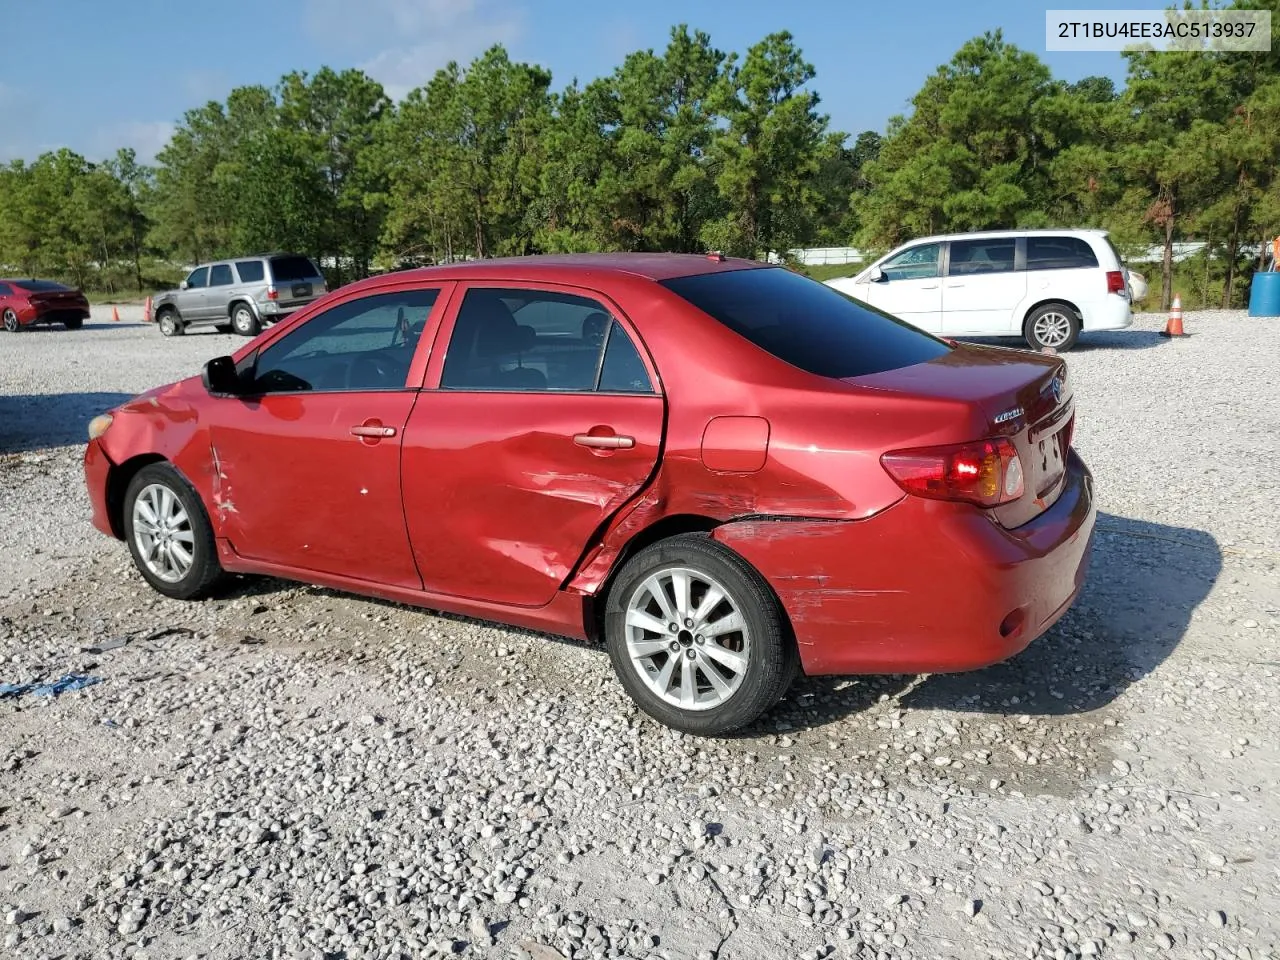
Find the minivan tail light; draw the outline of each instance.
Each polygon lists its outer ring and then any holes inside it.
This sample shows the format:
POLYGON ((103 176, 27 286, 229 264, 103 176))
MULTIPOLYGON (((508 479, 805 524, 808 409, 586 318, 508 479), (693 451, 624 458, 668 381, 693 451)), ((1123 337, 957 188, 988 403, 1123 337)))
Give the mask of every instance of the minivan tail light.
POLYGON ((1025 472, 1014 445, 1007 438, 994 438, 969 443, 906 449, 888 452, 881 456, 882 466, 906 493, 930 499, 967 502, 983 507, 992 507, 1018 500, 1024 494, 1025 472))
POLYGON ((277 288, 273 285, 269 285, 267 292, 267 299, 271 301, 276 301, 280 297, 277 288))
POLYGON ((1126 283, 1124 275, 1122 271, 1108 271, 1106 275, 1107 279, 1107 293, 1123 293, 1126 288, 1126 283))

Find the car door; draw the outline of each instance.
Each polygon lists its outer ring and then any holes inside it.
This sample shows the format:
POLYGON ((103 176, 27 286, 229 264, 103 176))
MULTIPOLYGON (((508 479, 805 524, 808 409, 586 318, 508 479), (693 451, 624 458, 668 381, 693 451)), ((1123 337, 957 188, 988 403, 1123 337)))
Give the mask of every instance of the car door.
POLYGON ((1021 304, 1026 294, 1026 272, 1019 268, 1016 237, 977 237, 950 241, 943 287, 943 333, 948 336, 1000 336, 1018 333, 1020 324, 1014 320, 1015 308, 1021 304))
POLYGON ((401 497, 400 464, 403 431, 418 394, 422 365, 414 360, 421 333, 445 299, 446 287, 438 284, 353 296, 282 332, 263 346, 244 375, 249 384, 235 397, 219 398, 212 408, 210 438, 218 477, 214 507, 220 531, 240 556, 274 565, 405 588, 422 588, 407 535, 401 497))
POLYGON ((941 242, 929 242, 909 247, 890 257, 880 264, 880 276, 862 288, 867 302, 924 330, 937 333, 941 328, 942 293, 941 286, 941 242))
POLYGON ((656 467, 663 432, 664 404, 652 369, 631 327, 616 306, 598 293, 553 284, 472 284, 459 288, 452 320, 446 319, 437 342, 449 346, 433 353, 424 390, 406 428, 403 465, 405 516, 426 591, 511 605, 540 606, 550 601, 582 555, 592 535, 644 486, 656 467))
POLYGON ((229 319, 229 300, 234 282, 231 264, 226 263, 212 265, 209 271, 208 286, 204 305, 202 319, 223 320, 229 319))
POLYGON ((184 321, 194 321, 204 319, 208 282, 209 268, 206 266, 195 269, 187 276, 185 288, 179 290, 176 299, 179 312, 184 321))

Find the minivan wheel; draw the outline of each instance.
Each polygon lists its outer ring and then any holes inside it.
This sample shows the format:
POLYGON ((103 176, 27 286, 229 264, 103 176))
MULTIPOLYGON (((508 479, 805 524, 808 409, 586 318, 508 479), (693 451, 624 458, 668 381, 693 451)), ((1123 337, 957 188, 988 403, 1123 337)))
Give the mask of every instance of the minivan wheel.
POLYGON ((136 567, 149 584, 160 593, 175 599, 193 599, 206 595, 223 575, 217 556, 213 530, 198 494, 178 471, 167 463, 154 463, 140 469, 128 485, 123 504, 123 525, 126 539, 136 567))
POLYGON ((797 671, 798 658, 781 605, 764 579, 741 557, 702 534, 686 534, 663 540, 641 550, 625 564, 609 590, 605 613, 605 638, 612 665, 626 691, 642 710, 669 727, 697 735, 716 736, 738 729, 757 719, 783 696, 797 671))
POLYGON ((3 314, 3 327, 6 332, 13 333, 19 332, 21 328, 16 313, 11 309, 6 309, 3 314))
POLYGON ((1034 349, 1039 350, 1048 347, 1060 352, 1069 350, 1074 346, 1079 335, 1081 324, 1079 316, 1073 308, 1063 303, 1050 303, 1038 307, 1028 315, 1024 328, 1024 339, 1034 349))
POLYGON ((167 337, 180 336, 183 332, 183 327, 176 315, 172 310, 164 310, 157 316, 157 323, 160 331, 163 336, 167 337))
POLYGON ((234 307, 231 316, 232 328, 238 335, 253 337, 260 331, 260 325, 255 315, 247 305, 240 303, 234 307))

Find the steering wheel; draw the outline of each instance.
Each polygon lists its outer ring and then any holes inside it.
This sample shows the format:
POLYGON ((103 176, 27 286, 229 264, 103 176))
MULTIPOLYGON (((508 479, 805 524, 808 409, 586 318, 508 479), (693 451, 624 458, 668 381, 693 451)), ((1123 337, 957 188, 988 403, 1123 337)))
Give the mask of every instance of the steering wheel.
POLYGON ((382 389, 393 388, 396 384, 392 383, 396 378, 396 365, 382 351, 364 354, 354 359, 347 367, 346 385, 348 389, 382 389), (366 369, 370 375, 369 379, 376 381, 376 386, 371 386, 364 378, 363 373, 366 369))

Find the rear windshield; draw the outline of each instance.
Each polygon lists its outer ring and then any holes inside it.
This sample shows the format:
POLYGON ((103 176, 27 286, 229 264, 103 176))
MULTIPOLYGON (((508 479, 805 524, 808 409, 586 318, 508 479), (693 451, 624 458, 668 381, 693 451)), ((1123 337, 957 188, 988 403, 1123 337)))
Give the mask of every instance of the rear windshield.
POLYGON ((944 342, 826 285, 781 268, 761 268, 683 277, 662 281, 663 285, 752 343, 781 360, 810 373, 830 378, 846 378, 874 374, 929 361, 951 350, 944 342))
POLYGON ((74 289, 63 284, 54 281, 36 280, 26 280, 22 281, 18 281, 18 285, 28 291, 39 292, 68 291, 74 289))
POLYGON ((272 275, 275 281, 282 282, 317 278, 319 275, 316 268, 307 257, 298 256, 272 258, 270 262, 272 275))

